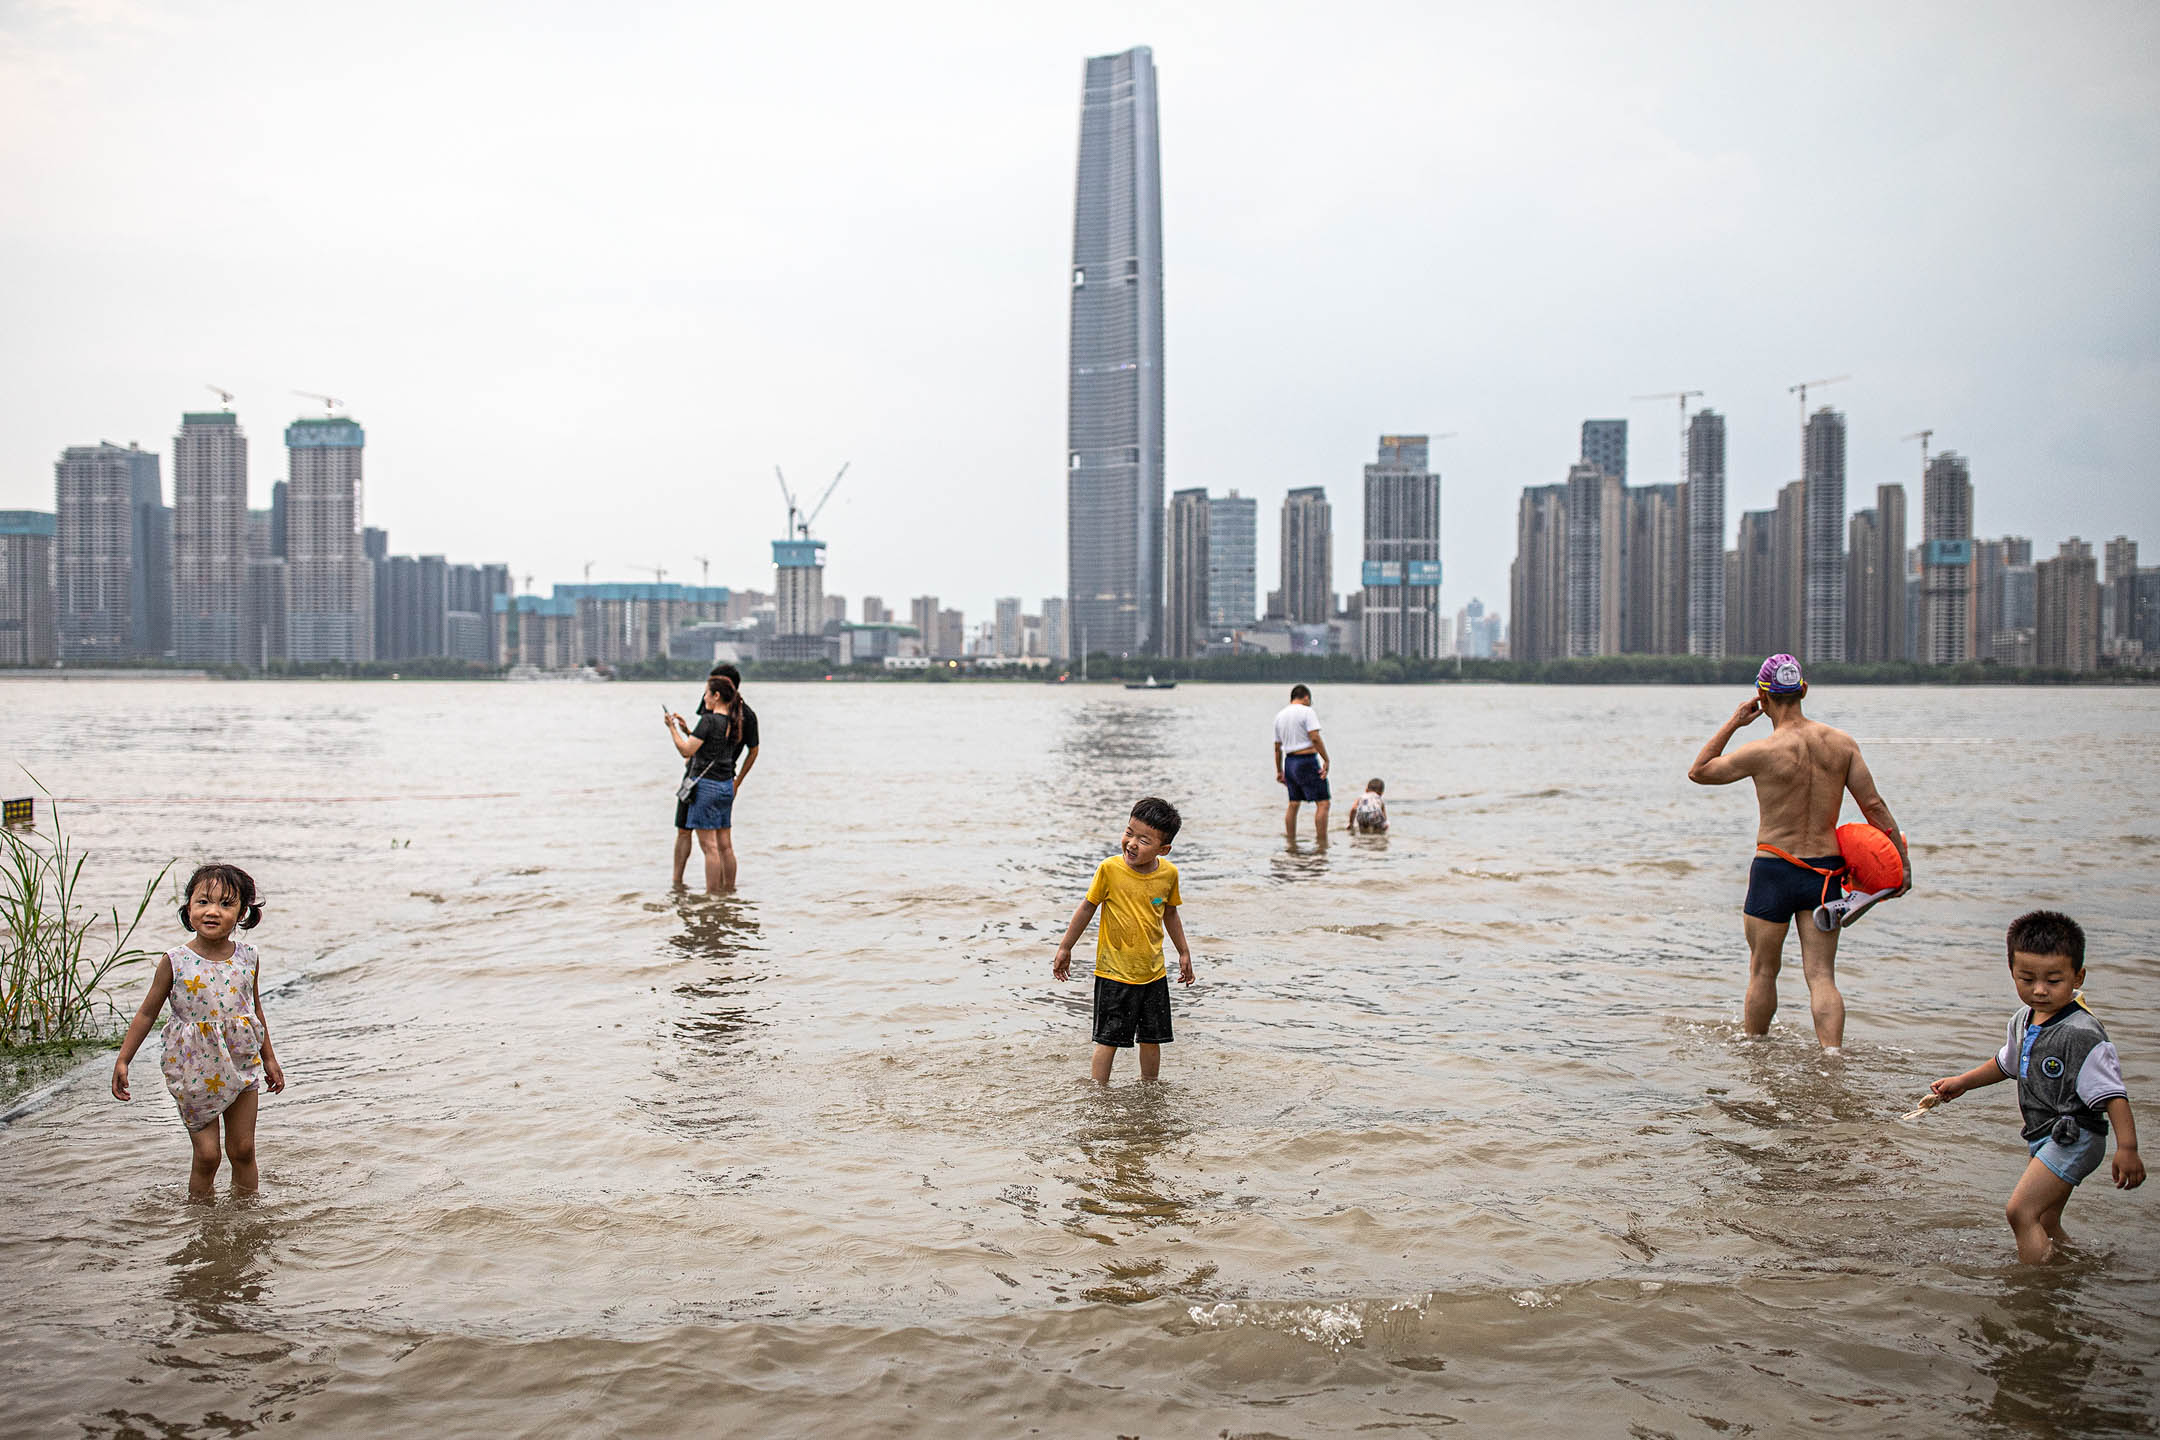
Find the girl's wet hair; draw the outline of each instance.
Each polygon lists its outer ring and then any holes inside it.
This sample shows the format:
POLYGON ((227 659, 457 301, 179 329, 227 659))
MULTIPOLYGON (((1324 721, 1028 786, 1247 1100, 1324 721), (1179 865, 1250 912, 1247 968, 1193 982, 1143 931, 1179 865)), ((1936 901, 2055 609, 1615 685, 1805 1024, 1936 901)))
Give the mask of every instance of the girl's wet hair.
POLYGON ((256 884, 250 875, 238 866, 227 863, 207 863, 197 867, 189 877, 183 889, 179 912, 180 924, 191 933, 194 928, 189 912, 190 902, 198 885, 209 884, 236 898, 243 909, 236 928, 251 929, 262 919, 262 907, 256 884))

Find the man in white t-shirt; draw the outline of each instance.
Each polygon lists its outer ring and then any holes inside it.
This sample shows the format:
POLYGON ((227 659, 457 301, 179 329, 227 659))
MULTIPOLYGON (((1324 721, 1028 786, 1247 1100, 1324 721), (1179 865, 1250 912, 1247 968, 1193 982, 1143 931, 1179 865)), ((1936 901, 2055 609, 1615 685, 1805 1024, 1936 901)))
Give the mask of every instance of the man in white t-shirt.
POLYGON ((1277 782, 1287 787, 1288 799, 1285 821, 1286 837, 1295 842, 1299 805, 1307 800, 1315 803, 1316 843, 1327 844, 1330 793, 1327 777, 1329 759, 1308 687, 1299 683, 1290 691, 1290 702, 1274 719, 1274 750, 1277 782))

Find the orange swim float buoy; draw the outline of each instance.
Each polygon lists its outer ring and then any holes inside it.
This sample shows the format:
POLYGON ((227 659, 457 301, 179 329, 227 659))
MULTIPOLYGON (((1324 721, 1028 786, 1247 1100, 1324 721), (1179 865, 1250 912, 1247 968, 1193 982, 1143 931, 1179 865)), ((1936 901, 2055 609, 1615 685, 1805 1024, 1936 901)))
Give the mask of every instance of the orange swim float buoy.
POLYGON ((1839 850, 1845 862, 1850 888, 1865 892, 1897 890, 1904 883, 1905 873, 1902 859, 1896 844, 1888 834, 1871 824, 1854 823, 1840 826, 1836 833, 1839 850))

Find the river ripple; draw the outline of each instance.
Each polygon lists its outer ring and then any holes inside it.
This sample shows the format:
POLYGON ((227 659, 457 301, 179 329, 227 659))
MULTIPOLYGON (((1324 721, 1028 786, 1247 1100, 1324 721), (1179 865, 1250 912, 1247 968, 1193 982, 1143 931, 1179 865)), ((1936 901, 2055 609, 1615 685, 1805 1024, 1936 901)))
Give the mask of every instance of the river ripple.
POLYGON ((890 1434, 2152 1434, 2160 1193, 2086 1184, 2065 1217, 2082 1254, 2039 1277, 2018 1270, 2000 1208, 2023 1162, 2007 1086, 1911 1124, 1898 1119, 1929 1080, 1988 1054, 2012 1005, 1999 934, 2022 907, 2061 904, 2092 933, 2091 991, 2143 1104, 2159 1071, 2160 694, 2144 691, 1830 689, 1813 709, 1859 736, 1914 846, 1922 889, 1852 931, 1841 957, 1852 1045, 1841 1065, 1815 1052, 1794 956, 1773 1038, 1739 1042, 1740 901, 1753 826, 1748 794, 1690 787, 1685 766, 1735 696, 1691 688, 1331 688, 1318 697, 1342 795, 1385 776, 1394 833, 1286 850, 1267 746, 1275 689, 752 685, 767 748, 738 808, 739 897, 675 897, 664 884, 673 768, 652 702, 695 694, 649 686, 142 683, 0 685, 0 756, 60 793, 108 902, 166 858, 238 860, 270 895, 259 943, 289 1089, 263 1106, 264 1195, 254 1204, 185 1205, 185 1143, 151 1064, 125 1107, 93 1075, 0 1132, 8 1343, 0 1349, 0 1419, 11 1434, 211 1436, 264 1428, 375 1435, 890 1434), (1049 981, 1052 943, 1135 797, 1157 792, 1185 812, 1177 848, 1200 983, 1180 994, 1161 1087, 1087 1084, 1087 985, 1049 981))

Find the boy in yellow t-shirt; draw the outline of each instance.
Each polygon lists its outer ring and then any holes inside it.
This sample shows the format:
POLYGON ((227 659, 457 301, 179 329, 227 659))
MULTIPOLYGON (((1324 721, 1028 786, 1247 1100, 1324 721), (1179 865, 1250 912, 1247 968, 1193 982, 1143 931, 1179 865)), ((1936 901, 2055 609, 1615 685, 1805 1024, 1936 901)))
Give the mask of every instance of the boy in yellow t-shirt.
POLYGON ((1182 904, 1176 867, 1164 858, 1182 824, 1178 811, 1165 800, 1149 796, 1135 804, 1125 830, 1120 854, 1102 861, 1057 948, 1052 970, 1056 980, 1068 979, 1073 947, 1101 906, 1104 910, 1098 931, 1095 976, 1092 1074, 1096 1083, 1107 1085, 1117 1050, 1137 1045, 1142 1080, 1158 1078, 1161 1045, 1173 1041, 1168 980, 1161 948, 1166 931, 1180 956, 1179 982, 1191 985, 1195 971, 1177 907, 1182 904))

